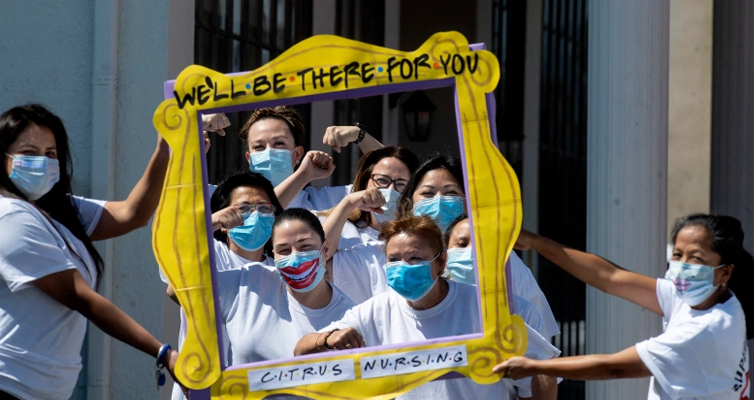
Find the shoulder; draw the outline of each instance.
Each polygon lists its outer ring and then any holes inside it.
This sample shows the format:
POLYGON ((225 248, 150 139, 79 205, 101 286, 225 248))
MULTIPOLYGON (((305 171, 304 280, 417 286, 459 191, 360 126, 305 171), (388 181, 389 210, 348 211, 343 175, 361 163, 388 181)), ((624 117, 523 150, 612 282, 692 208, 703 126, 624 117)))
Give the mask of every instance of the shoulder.
POLYGON ((39 212, 34 206, 26 201, 22 200, 5 197, 0 196, 0 218, 11 215, 15 214, 24 213, 28 213, 35 214, 39 212))
POLYGON ((4 227, 11 227, 11 229, 0 229, 11 237, 18 237, 20 233, 37 228, 41 228, 52 232, 54 229, 40 211, 31 204, 23 200, 0 197, 0 218, 4 227), (20 231, 16 228, 22 228, 20 231))

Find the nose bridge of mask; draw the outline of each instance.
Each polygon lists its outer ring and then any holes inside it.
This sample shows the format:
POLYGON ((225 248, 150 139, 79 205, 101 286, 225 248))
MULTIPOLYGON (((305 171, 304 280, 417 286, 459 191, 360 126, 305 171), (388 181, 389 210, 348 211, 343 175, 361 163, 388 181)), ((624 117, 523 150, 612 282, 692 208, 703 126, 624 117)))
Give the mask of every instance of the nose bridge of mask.
POLYGON ((468 246, 464 248, 452 248, 447 250, 448 254, 448 262, 451 262, 465 260, 472 258, 472 251, 471 246, 468 246))

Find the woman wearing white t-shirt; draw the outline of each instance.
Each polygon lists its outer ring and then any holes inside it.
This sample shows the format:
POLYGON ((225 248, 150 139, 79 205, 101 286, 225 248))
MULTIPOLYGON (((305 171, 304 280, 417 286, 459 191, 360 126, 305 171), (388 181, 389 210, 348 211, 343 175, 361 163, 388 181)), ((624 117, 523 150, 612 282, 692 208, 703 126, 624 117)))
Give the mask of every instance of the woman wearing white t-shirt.
POLYGON ((332 209, 318 214, 326 220, 323 224, 327 234, 329 225, 333 227, 329 230, 338 235, 328 235, 332 250, 337 249, 349 248, 358 244, 378 240, 379 232, 383 222, 394 219, 398 211, 398 201, 411 176, 411 172, 419 167, 419 159, 411 150, 402 147, 386 146, 366 153, 360 158, 355 179, 349 194, 336 206, 332 209), (380 208, 382 212, 373 212, 369 209, 363 210, 360 206, 362 202, 360 192, 371 188, 377 189, 381 198, 381 204, 376 204, 375 208, 380 208))
MULTIPOLYGON (((39 399, 61 399, 70 397, 81 369, 80 353, 88 319, 112 336, 156 358, 158 366, 167 366, 171 374, 178 353, 161 343, 127 315, 95 291, 103 270, 103 263, 87 232, 98 228, 82 226, 79 214, 70 199, 70 157, 67 134, 61 120, 41 106, 29 105, 11 109, 0 116, 0 155, 4 163, 0 171, 0 244, 0 327, 0 398, 39 399)), ((106 229, 99 231, 103 236, 120 234, 122 226, 113 231, 106 229)))
MULTIPOLYGON (((435 223, 427 217, 408 216, 403 218, 385 223, 380 238, 385 241, 385 251, 389 262, 385 266, 391 290, 378 295, 348 311, 343 318, 318 332, 305 335, 296 345, 295 354, 299 355, 361 347, 422 342, 426 340, 481 332, 477 292, 475 286, 446 280, 441 277, 445 267, 446 255, 441 232, 435 223)), ((504 379, 493 385, 480 385, 465 377, 430 382, 398 397, 402 399, 509 399, 509 388, 504 379)), ((530 357, 549 358, 556 356, 559 352, 533 330, 527 329, 531 344, 539 344, 527 350, 530 357)), ((532 394, 530 380, 515 382, 520 398, 530 398, 532 394)))
POLYGON ((399 216, 412 215, 419 216, 424 215, 429 216, 440 228, 442 232, 446 231, 450 223, 466 211, 463 167, 460 160, 446 155, 437 155, 425 161, 413 174, 399 200, 399 216))
MULTIPOLYGON (((547 338, 551 338, 561 333, 548 302, 544 294, 539 287, 530 270, 518 256, 515 252, 511 252, 509 258, 511 286, 513 295, 520 298, 533 305, 541 320, 541 329, 537 329, 540 334, 547 338)), ((450 278, 456 281, 475 285, 477 276, 475 269, 472 255, 470 226, 468 216, 463 214, 451 223, 444 235, 448 256, 446 271, 450 278)), ((516 309, 516 299, 514 296, 514 310, 518 313, 516 309)))
POLYGON ((664 332, 615 354, 569 357, 546 361, 535 361, 517 357, 496 366, 493 370, 514 378, 538 374, 560 376, 568 379, 585 380, 652 377, 647 399, 726 399, 735 400, 749 398, 749 355, 746 343, 746 323, 743 309, 737 298, 728 288, 734 270, 742 269, 742 275, 749 275, 753 259, 742 247, 744 235, 739 221, 731 217, 696 214, 677 221, 672 233, 673 253, 665 279, 656 279, 625 270, 600 257, 572 249, 526 231, 521 232, 515 247, 523 250, 531 248, 579 279, 607 293, 618 296, 663 316, 664 332))
POLYGON ((323 256, 329 245, 326 240, 320 223, 316 216, 307 210, 296 208, 286 210, 276 217, 272 231, 272 239, 275 261, 275 269, 265 268, 255 263, 246 265, 240 269, 218 273, 219 298, 222 320, 229 334, 232 353, 231 365, 236 365, 292 357, 296 341, 306 333, 321 329, 340 317, 355 304, 326 279, 327 271, 323 256))
MULTIPOLYGON (((301 140, 304 134, 304 123, 296 110, 290 107, 279 106, 271 108, 256 109, 239 132, 241 140, 248 146, 246 157, 252 171, 263 174, 275 186, 277 195, 282 205, 287 208, 301 207, 314 211, 328 210, 338 204, 350 191, 350 185, 316 188, 307 186, 311 181, 329 177, 335 169, 332 158, 327 153, 319 151, 309 151, 306 155, 301 140)), ((383 146, 360 126, 335 126, 328 128, 323 139, 324 144, 330 146, 337 152, 350 143, 357 143, 364 153, 383 146)))

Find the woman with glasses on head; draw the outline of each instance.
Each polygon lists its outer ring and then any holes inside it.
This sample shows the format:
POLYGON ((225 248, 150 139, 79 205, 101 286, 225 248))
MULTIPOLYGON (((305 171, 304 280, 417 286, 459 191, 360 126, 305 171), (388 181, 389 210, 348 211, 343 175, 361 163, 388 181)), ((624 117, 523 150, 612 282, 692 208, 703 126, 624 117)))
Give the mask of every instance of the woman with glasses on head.
MULTIPOLYGON (((259 174, 247 171, 241 171, 228 177, 216 187, 210 201, 212 214, 211 220, 214 237, 215 266, 218 272, 236 270, 248 265, 252 268, 274 268, 271 245, 269 241, 275 216, 283 210, 275 195, 274 189, 269 181, 259 174)), ((224 324, 222 328, 224 351, 226 361, 230 359, 230 340, 224 324)), ((185 318, 181 312, 181 327, 179 331, 179 346, 182 346, 185 336, 185 318)), ((181 389, 177 385, 173 387, 172 400, 184 399, 181 389)), ((233 296, 239 288, 218 285, 218 289, 223 293, 229 292, 233 296)), ((167 295, 180 305, 172 287, 168 284, 167 295)), ((170 284, 165 276, 161 275, 164 282, 170 284)))

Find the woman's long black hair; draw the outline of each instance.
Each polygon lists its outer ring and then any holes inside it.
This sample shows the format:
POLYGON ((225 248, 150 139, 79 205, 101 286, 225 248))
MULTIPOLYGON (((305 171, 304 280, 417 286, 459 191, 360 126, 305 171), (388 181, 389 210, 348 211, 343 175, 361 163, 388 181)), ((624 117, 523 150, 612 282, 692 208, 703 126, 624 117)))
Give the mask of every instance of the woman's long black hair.
POLYGON ((694 226, 704 228, 710 235, 712 249, 721 256, 721 265, 734 265, 733 272, 728 282, 729 289, 734 292, 741 304, 746 316, 747 339, 751 339, 754 335, 754 311, 752 307, 751 283, 754 282, 752 275, 754 268, 754 259, 750 253, 743 248, 744 234, 741 222, 734 217, 703 214, 693 214, 688 216, 680 218, 676 221, 671 233, 671 243, 675 244, 678 233, 685 227, 694 226))
MULTIPOLYGON (((33 203, 48 216, 64 226, 78 239, 84 244, 95 264, 97 275, 97 287, 101 279, 104 268, 103 259, 95 248, 80 221, 78 210, 72 201, 71 179, 73 175, 73 171, 68 136, 61 119, 39 104, 30 104, 13 108, 0 115, 0 158, 5 164, 10 147, 27 128, 34 125, 48 128, 53 134, 56 142, 57 156, 60 166, 60 179, 49 192, 33 203)), ((29 201, 24 194, 13 184, 5 168, 0 168, 0 195, 29 201)), ((72 246, 68 247, 79 260, 83 262, 82 256, 76 253, 72 246)))

